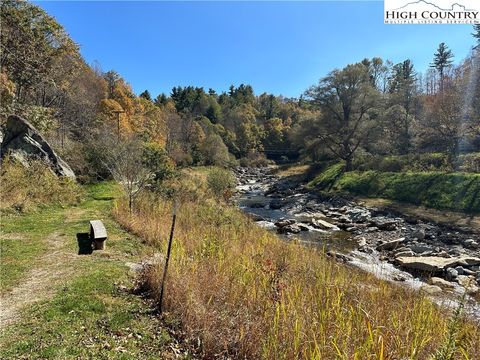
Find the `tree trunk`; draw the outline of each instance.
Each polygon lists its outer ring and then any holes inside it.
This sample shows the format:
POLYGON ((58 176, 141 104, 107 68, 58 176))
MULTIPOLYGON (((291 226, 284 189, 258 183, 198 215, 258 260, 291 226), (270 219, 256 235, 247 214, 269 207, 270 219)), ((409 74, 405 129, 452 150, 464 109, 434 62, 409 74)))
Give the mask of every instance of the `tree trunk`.
POLYGON ((129 195, 129 210, 130 214, 132 213, 132 209, 133 201, 132 195, 129 195))
POLYGON ((346 165, 345 169, 347 173, 348 172, 349 172, 353 170, 353 159, 350 157, 349 157, 345 159, 346 165))

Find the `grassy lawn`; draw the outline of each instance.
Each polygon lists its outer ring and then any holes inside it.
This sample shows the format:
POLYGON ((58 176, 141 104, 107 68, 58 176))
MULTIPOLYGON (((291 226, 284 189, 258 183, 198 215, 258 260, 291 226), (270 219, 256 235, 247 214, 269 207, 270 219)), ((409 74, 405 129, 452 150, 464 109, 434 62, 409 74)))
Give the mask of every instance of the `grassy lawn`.
POLYGON ((74 208, 48 207, 26 215, 6 216, 2 218, 2 263, 1 267, 2 287, 2 304, 11 294, 27 284, 25 296, 17 294, 19 299, 27 298, 25 306, 19 308, 14 320, 2 328, 0 336, 0 358, 11 359, 73 359, 84 358, 107 359, 169 358, 169 352, 164 351, 172 340, 144 300, 131 293, 135 276, 125 263, 134 263, 153 252, 153 248, 144 245, 137 239, 122 230, 111 218, 110 213, 114 198, 122 192, 110 182, 87 187, 86 200, 74 208), (95 252, 91 255, 78 255, 77 233, 88 231, 88 221, 92 219, 103 219, 109 235, 106 250, 95 252), (31 296, 38 297, 38 301, 31 301, 31 296), (31 279, 38 271, 38 279, 31 279), (46 282, 37 284, 36 280, 46 282))

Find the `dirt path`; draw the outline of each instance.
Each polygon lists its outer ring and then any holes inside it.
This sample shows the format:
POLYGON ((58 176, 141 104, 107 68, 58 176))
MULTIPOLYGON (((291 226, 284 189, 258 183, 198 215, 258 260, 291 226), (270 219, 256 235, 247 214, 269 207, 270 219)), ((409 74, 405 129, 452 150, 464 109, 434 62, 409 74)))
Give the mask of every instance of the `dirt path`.
POLYGON ((47 299, 54 295, 56 287, 67 279, 73 272, 72 262, 77 261, 78 256, 70 251, 64 245, 69 240, 67 235, 54 232, 47 236, 46 241, 50 248, 55 250, 44 255, 38 260, 36 265, 25 275, 24 280, 8 293, 4 294, 0 297, 0 324, 4 327, 13 323, 19 319, 19 311, 27 306, 39 301, 47 299))

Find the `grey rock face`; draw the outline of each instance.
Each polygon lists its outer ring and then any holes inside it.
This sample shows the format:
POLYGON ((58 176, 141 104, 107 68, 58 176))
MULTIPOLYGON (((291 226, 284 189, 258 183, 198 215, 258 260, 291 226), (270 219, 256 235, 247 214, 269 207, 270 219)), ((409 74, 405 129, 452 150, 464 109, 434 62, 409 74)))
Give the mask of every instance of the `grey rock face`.
POLYGON ((35 157, 45 161, 48 165, 52 172, 59 176, 75 179, 75 175, 67 163, 60 158, 54 151, 42 135, 27 121, 15 115, 12 115, 8 117, 4 131, 3 138, 1 145, 1 157, 9 154, 19 161, 24 165, 28 165, 28 158, 35 157))

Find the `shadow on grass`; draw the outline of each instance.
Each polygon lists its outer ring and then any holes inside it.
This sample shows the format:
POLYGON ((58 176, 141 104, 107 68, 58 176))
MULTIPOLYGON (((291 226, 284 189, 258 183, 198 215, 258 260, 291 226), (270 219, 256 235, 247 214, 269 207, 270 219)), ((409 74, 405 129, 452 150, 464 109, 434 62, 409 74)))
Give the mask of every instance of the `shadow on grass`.
POLYGON ((103 201, 110 201, 115 199, 115 197, 109 196, 94 196, 93 198, 94 200, 103 201))
POLYGON ((78 233, 76 234, 78 246, 78 255, 87 255, 92 254, 93 250, 92 242, 90 238, 89 233, 78 233))

